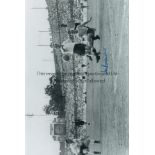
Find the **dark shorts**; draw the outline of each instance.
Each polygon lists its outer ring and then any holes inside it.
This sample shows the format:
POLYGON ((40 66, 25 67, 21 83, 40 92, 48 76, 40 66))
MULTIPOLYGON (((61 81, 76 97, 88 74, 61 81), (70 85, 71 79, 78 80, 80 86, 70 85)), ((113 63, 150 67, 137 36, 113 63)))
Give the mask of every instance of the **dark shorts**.
POLYGON ((80 155, 84 155, 83 150, 85 149, 89 149, 87 148, 89 147, 84 144, 83 143, 80 147, 80 155))
POLYGON ((84 56, 86 53, 85 49, 86 45, 84 44, 78 43, 80 44, 75 44, 73 51, 75 53, 81 56, 84 56))
POLYGON ((94 34, 94 29, 88 28, 87 33, 87 34, 91 34, 89 33, 94 34))
POLYGON ((85 122, 81 120, 75 120, 75 125, 77 126, 81 126, 85 124, 85 122))

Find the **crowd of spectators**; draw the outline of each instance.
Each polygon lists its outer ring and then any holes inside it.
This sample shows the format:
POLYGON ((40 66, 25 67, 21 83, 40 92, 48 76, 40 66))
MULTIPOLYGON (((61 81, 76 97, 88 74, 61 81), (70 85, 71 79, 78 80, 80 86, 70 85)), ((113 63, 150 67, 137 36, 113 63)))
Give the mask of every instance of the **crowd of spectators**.
MULTIPOLYGON (((82 65, 87 63, 87 59, 86 56, 82 57, 78 56, 77 54, 74 59, 72 54, 67 55, 69 56, 70 61, 66 62, 62 60, 63 54, 60 52, 59 47, 58 49, 54 49, 54 56, 55 62, 56 74, 61 74, 61 83, 62 91, 65 97, 65 109, 66 129, 66 133, 67 133, 66 137, 71 138, 71 139, 77 137, 85 137, 87 133, 86 130, 86 125, 77 128, 75 125, 75 119, 79 119, 85 121, 86 121, 86 106, 87 102, 86 95, 86 83, 87 75, 86 77, 85 71, 83 67, 81 67, 82 65)), ((82 9, 78 6, 80 6, 80 0, 46 0, 46 2, 48 6, 48 12, 49 16, 48 20, 50 24, 50 26, 52 45, 59 45, 68 38, 68 33, 66 29, 67 28, 62 28, 60 25, 64 23, 67 23, 72 20, 83 20, 83 18, 82 9)))

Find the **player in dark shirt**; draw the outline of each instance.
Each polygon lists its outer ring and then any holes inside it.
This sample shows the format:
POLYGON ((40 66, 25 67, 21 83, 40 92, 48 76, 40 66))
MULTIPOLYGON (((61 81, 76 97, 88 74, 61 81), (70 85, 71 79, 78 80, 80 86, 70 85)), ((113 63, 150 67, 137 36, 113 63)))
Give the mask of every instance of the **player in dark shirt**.
MULTIPOLYGON (((85 56, 83 55, 87 54, 86 51, 87 46, 86 48, 87 45, 82 43, 78 43, 74 45, 74 47, 73 52, 81 56, 85 56)), ((96 62, 98 63, 100 59, 100 53, 95 50, 97 49, 93 48, 93 50, 92 50, 96 58, 96 62)))
POLYGON ((90 125, 90 123, 88 123, 79 119, 76 119, 74 123, 75 123, 75 126, 82 127, 80 126, 86 125, 90 125))

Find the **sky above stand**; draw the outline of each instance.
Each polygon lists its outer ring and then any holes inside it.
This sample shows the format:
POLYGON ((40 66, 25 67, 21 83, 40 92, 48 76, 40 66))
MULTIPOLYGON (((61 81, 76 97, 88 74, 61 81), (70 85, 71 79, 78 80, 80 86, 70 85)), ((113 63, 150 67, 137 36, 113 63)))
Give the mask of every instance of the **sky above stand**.
MULTIPOLYGON (((43 72, 54 73, 55 71, 53 54, 51 53, 52 49, 47 46, 36 46, 39 45, 50 45, 50 36, 48 32, 38 32, 41 31, 48 31, 50 26, 47 19, 48 17, 48 13, 47 9, 31 9, 34 8, 46 8, 47 6, 45 0, 27 0, 26 3, 26 56, 25 54, 26 60, 26 100, 25 113, 28 114, 40 115, 44 115, 43 108, 44 105, 48 104, 49 100, 49 97, 45 95, 44 89, 49 83, 49 76, 38 76, 36 72, 43 72)), ((59 143, 53 141, 52 136, 50 136, 50 124, 54 118, 51 116, 35 116, 31 118, 26 116, 26 155, 59 155, 59 143)))

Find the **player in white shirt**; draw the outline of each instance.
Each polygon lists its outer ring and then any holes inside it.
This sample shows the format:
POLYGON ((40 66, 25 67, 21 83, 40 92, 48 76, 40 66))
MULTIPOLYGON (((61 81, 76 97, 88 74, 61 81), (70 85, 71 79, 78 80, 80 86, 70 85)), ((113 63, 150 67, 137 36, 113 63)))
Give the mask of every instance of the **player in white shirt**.
POLYGON ((100 35, 96 35, 95 37, 95 29, 93 28, 89 28, 91 27, 86 26, 90 21, 91 23, 92 17, 90 17, 90 19, 81 24, 82 23, 75 22, 74 24, 74 21, 71 21, 67 24, 61 24, 61 27, 64 27, 68 28, 68 33, 71 34, 76 34, 81 38, 85 35, 92 34, 92 36, 91 36, 93 41, 101 38, 98 36, 100 35))
POLYGON ((96 154, 100 154, 102 153, 98 151, 90 152, 89 147, 90 144, 95 145, 93 144, 98 144, 102 143, 98 140, 91 140, 90 141, 89 136, 84 137, 86 138, 80 139, 74 139, 70 140, 72 139, 68 139, 67 138, 66 143, 69 144, 71 151, 76 155, 89 155, 93 154, 92 155, 96 154))

